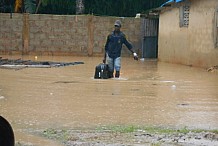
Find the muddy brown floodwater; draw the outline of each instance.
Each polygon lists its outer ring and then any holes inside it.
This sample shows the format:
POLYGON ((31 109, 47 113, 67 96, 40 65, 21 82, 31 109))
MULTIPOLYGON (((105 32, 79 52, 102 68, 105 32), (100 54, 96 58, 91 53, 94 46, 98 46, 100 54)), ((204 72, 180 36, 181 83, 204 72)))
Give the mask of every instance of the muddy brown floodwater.
MULTIPOLYGON (((0 69, 0 114, 10 122, 14 130, 16 141, 29 143, 35 145, 42 145, 53 146, 62 144, 28 133, 31 131, 36 131, 42 129, 67 127, 72 129, 77 128, 86 128, 99 126, 116 125, 134 125, 141 126, 145 125, 178 128, 186 127, 192 129, 218 129, 218 73, 208 73, 205 69, 164 63, 153 60, 135 61, 131 58, 122 58, 122 66, 120 79, 97 80, 93 79, 95 65, 101 62, 102 58, 96 57, 52 57, 38 56, 37 60, 42 61, 57 61, 66 62, 83 61, 84 64, 63 67, 49 68, 27 68, 19 70, 0 69)), ((1 56, 4 58, 14 59, 21 58, 25 60, 35 60, 34 56, 1 56)))

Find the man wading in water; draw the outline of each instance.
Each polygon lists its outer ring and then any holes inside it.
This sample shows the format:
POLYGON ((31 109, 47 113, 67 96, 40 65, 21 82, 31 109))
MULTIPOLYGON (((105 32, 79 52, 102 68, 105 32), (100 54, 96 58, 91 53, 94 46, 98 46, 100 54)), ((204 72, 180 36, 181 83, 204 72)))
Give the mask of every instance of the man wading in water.
POLYGON ((129 50, 130 50, 134 57, 134 60, 138 60, 138 56, 137 55, 133 50, 132 48, 133 48, 131 44, 128 42, 124 33, 120 31, 121 26, 121 22, 120 20, 116 20, 114 24, 115 28, 113 32, 112 33, 108 35, 105 47, 105 54, 103 59, 103 63, 105 63, 107 57, 107 61, 109 68, 109 78, 112 78, 113 76, 114 70, 115 68, 115 77, 118 78, 119 78, 120 74, 121 62, 121 54, 122 46, 124 43, 129 50))

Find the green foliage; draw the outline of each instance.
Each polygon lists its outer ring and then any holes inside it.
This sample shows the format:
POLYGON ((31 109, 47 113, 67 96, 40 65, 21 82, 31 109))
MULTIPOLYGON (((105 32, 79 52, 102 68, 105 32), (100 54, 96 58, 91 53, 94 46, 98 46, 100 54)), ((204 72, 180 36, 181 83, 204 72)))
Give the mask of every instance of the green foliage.
POLYGON ((136 15, 136 13, 140 13, 144 12, 149 9, 158 7, 163 3, 167 1, 165 0, 109 0, 111 1, 105 0, 86 0, 85 3, 85 12, 86 14, 105 15, 116 16, 127 17, 131 16, 131 17, 136 15))
MULTIPOLYGON (((84 0, 85 12, 85 14, 104 15, 109 16, 130 17, 134 17, 138 13, 143 13, 150 9, 159 7, 160 6, 165 2, 169 0, 84 0)), ((43 14, 53 14, 68 15, 72 15, 76 14, 76 0, 41 0, 41 2, 40 6, 38 10, 38 13, 43 14)), ((25 6, 25 10, 28 12, 33 13, 34 10, 35 12, 36 7, 40 0, 24 0, 25 6)), ((5 8, 10 8, 10 3, 13 7, 14 5, 15 0, 4 0, 0 5, 2 9, 0 7, 0 12, 10 12, 10 10, 5 8)))
POLYGON ((35 13, 36 9, 36 0, 25 0, 24 3, 25 12, 30 13, 35 13))
MULTIPOLYGON (((133 17, 137 14, 135 13, 140 13, 144 12, 149 9, 158 7, 162 4, 169 0, 84 0, 85 12, 85 14, 103 15, 112 16, 129 17, 133 17)), ((39 10, 39 13, 52 14, 75 14, 76 12, 76 0, 64 0, 66 1, 60 0, 42 0, 42 5, 39 10)))
POLYGON ((75 0, 63 0, 65 1, 61 0, 42 0, 42 3, 40 7, 39 6, 39 10, 38 13, 45 14, 61 14, 59 15, 63 14, 64 15, 75 14, 76 4, 75 0))

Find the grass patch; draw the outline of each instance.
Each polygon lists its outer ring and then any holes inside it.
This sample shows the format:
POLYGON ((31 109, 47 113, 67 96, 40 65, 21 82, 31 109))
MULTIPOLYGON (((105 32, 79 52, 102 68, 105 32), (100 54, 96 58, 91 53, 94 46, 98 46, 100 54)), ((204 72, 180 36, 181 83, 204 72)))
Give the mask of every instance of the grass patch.
POLYGON ((47 129, 43 131, 43 136, 46 137, 50 139, 54 139, 63 141, 67 140, 69 136, 69 132, 67 130, 63 130, 62 128, 62 130, 58 130, 51 128, 47 129))
MULTIPOLYGON (((190 132, 193 133, 210 132, 218 134, 218 130, 213 130, 195 129, 189 129, 186 127, 179 129, 174 129, 161 127, 149 126, 143 126, 125 125, 111 125, 109 126, 103 126, 95 128, 83 129, 77 129, 77 132, 94 133, 102 133, 107 132, 112 134, 115 133, 132 133, 136 132, 142 133, 140 132, 151 134, 163 134, 167 135, 182 134, 186 134, 190 132)), ((44 138, 45 137, 46 137, 50 139, 54 139, 63 142, 65 142, 69 140, 72 140, 72 131, 75 131, 71 129, 67 130, 69 129, 62 130, 64 129, 56 129, 51 128, 44 130, 42 134, 44 138)), ((159 144, 160 143, 155 143, 155 146, 157 145, 158 146, 159 144)))
POLYGON ((151 126, 142 126, 126 125, 128 126, 120 125, 114 125, 112 126, 105 126, 96 128, 97 131, 108 131, 112 132, 127 133, 137 132, 141 131, 149 133, 166 134, 181 133, 186 134, 190 132, 197 133, 206 132, 210 132, 218 134, 218 130, 213 130, 197 129, 189 129, 186 127, 179 129, 175 129, 159 127, 151 126))
POLYGON ((130 125, 126 126, 122 125, 112 125, 108 126, 98 127, 97 126, 96 131, 103 132, 107 131, 115 133, 131 133, 136 131, 140 128, 138 126, 130 125))
POLYGON ((145 127, 130 125, 125 126, 123 125, 112 125, 114 126, 109 126, 99 127, 95 129, 98 131, 107 131, 114 132, 125 133, 138 132, 142 131, 150 133, 168 133, 181 132, 185 132, 185 130, 178 131, 173 129, 164 128, 149 126, 145 127))
MULTIPOLYGON (((131 144, 131 140, 133 140, 135 135, 140 135, 147 134, 151 136, 155 139, 155 135, 165 135, 173 137, 171 138, 178 136, 178 134, 184 134, 184 135, 190 132, 191 132, 191 135, 196 135, 193 133, 210 132, 218 134, 218 130, 214 130, 194 129, 189 129, 186 127, 178 129, 167 128, 165 127, 145 126, 125 125, 106 125, 108 126, 104 126, 88 128, 67 129, 65 127, 65 130, 61 129, 57 129, 49 128, 43 131, 41 134, 44 137, 48 137, 46 138, 52 139, 65 143, 68 141, 77 141, 88 142, 92 141, 105 142, 111 142, 111 140, 115 142, 116 142, 116 136, 121 136, 118 138, 125 138, 124 142, 130 142, 131 144)), ((162 142, 157 140, 154 142, 150 142, 151 146, 159 146, 163 143, 162 142)))

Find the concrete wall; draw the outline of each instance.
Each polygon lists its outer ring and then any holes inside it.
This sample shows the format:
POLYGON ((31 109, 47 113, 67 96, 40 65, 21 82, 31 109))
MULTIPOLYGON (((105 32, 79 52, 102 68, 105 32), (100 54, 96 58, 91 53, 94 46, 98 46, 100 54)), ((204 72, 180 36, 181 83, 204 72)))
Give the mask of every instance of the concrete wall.
MULTIPOLYGON (((72 15, 52 15, 18 14, 13 14, 11 19, 10 14, 0 13, 0 54, 9 54, 44 55, 73 55, 94 56, 103 55, 105 42, 108 34, 114 29, 114 21, 118 19, 122 20, 122 26, 121 30, 126 34, 128 39, 133 45, 135 50, 138 52, 141 46, 141 20, 133 18, 125 18, 105 17, 101 17, 89 15, 78 15, 80 16, 72 15)), ((123 52, 123 56, 129 56, 130 52, 124 46, 123 52)))
POLYGON ((172 8, 161 11, 163 12, 160 14, 159 27, 159 45, 158 43, 159 48, 158 57, 160 61, 189 65, 203 67, 207 67, 215 65, 218 65, 218 47, 215 46, 216 37, 218 31, 216 31, 216 23, 215 14, 217 10, 218 6, 218 0, 190 0, 189 27, 180 27, 179 22, 180 18, 179 17, 179 12, 180 12, 179 8, 182 4, 172 8))

